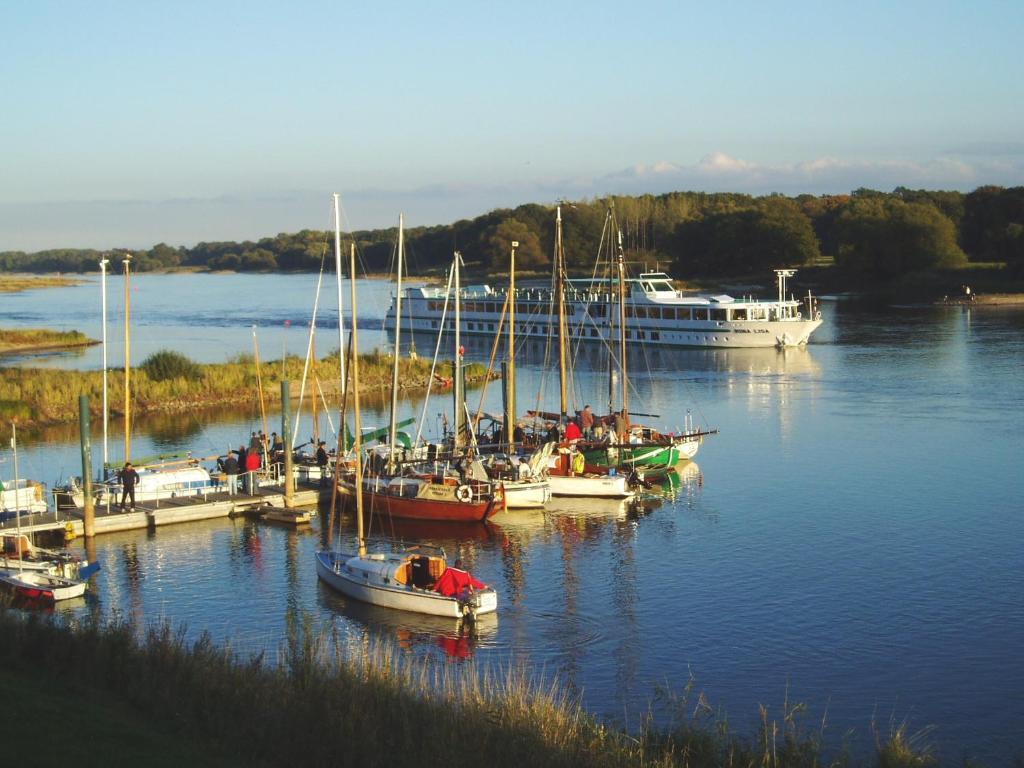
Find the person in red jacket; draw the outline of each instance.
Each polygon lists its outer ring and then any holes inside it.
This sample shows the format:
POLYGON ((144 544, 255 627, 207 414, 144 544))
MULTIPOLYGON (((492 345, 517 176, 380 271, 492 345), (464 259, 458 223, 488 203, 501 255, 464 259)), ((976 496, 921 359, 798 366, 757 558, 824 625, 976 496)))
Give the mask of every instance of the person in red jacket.
POLYGON ((569 442, 574 442, 582 438, 582 433, 575 419, 571 419, 568 423, 565 430, 565 440, 569 442))
POLYGON ((247 454, 245 462, 246 478, 246 492, 250 495, 255 495, 256 491, 256 471, 260 469, 261 463, 259 452, 250 450, 247 454))

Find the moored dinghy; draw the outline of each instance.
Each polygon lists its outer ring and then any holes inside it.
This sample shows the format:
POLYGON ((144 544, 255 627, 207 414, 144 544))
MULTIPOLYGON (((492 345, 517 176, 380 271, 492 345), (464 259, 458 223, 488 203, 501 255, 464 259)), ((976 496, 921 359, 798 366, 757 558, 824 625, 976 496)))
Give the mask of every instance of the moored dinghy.
POLYGON ((57 601, 83 596, 86 589, 86 582, 70 579, 36 570, 7 570, 0 572, 0 584, 8 590, 21 597, 34 600, 57 601))
MULTIPOLYGON (((0 586, 18 596, 30 599, 40 599, 50 601, 58 601, 82 596, 86 588, 86 582, 49 574, 41 570, 26 570, 23 563, 24 554, 21 530, 20 509, 16 513, 16 522, 17 530, 15 542, 17 550, 16 569, 10 568, 0 571, 0 586)), ((16 477, 18 472, 18 465, 16 435, 16 425, 12 424, 11 444, 16 477)))

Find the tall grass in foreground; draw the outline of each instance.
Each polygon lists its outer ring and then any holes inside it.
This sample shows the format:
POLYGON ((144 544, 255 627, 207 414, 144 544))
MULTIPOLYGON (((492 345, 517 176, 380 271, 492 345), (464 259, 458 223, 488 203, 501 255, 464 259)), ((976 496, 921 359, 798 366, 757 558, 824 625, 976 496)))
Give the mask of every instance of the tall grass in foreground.
MULTIPOLYGON (((310 618, 291 627, 288 640, 273 665, 262 655, 245 658, 214 644, 208 634, 189 644, 183 632, 162 624, 141 632, 125 621, 84 620, 63 628, 46 616, 0 609, 0 663, 46 672, 43 683, 106 688, 117 692, 138 710, 175 726, 184 737, 200 740, 220 753, 236 756, 238 765, 483 766, 694 766, 759 767, 794 766, 844 766, 856 764, 847 753, 825 757, 819 732, 805 732, 799 722, 800 707, 787 705, 780 720, 763 710, 760 732, 748 739, 730 733, 727 722, 714 715, 702 698, 691 704, 688 690, 675 700, 679 718, 663 730, 646 721, 634 736, 596 720, 554 682, 535 678, 521 668, 481 669, 472 664, 453 665, 405 655, 388 643, 349 639, 315 629, 310 618)), ((931 765, 937 762, 902 733, 898 744, 880 741, 875 759, 866 764, 890 767, 931 765)))

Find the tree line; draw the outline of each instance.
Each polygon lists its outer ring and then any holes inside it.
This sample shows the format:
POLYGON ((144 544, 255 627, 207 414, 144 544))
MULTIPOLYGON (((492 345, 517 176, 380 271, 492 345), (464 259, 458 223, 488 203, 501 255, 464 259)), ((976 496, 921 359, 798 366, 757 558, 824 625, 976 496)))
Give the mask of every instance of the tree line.
MULTIPOLYGON (((608 243, 610 219, 622 234, 626 258, 636 266, 659 267, 680 278, 723 277, 762 273, 776 267, 832 263, 854 278, 887 280, 923 272, 961 267, 971 262, 1004 262, 1008 276, 1024 278, 1024 187, 983 186, 969 193, 898 188, 888 193, 863 188, 846 195, 753 196, 735 193, 674 192, 660 195, 618 196, 562 204, 563 242, 569 269, 577 274, 592 270, 602 245, 608 243)), ((438 271, 450 263, 452 251, 461 250, 471 269, 481 275, 507 271, 509 244, 518 240, 517 267, 542 272, 550 268, 555 234, 554 205, 526 204, 439 226, 406 229, 407 255, 412 274, 438 271)), ((318 269, 323 259, 333 260, 333 233, 305 229, 249 242, 202 242, 191 248, 159 244, 148 250, 132 251, 134 269, 141 271, 187 268, 245 271, 305 271, 318 269)), ((125 250, 57 249, 32 253, 0 251, 0 271, 43 272, 94 272, 104 254, 118 267, 125 250)), ((392 228, 350 232, 368 272, 391 271, 398 231, 392 228)))

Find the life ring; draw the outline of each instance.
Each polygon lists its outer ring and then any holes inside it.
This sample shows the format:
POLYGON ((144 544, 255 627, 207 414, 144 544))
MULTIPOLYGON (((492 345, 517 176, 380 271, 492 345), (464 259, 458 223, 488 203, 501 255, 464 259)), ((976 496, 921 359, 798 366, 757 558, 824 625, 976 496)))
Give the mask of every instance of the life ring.
POLYGON ((468 485, 459 485, 455 492, 455 496, 458 501, 465 503, 471 503, 473 495, 472 488, 468 485))

